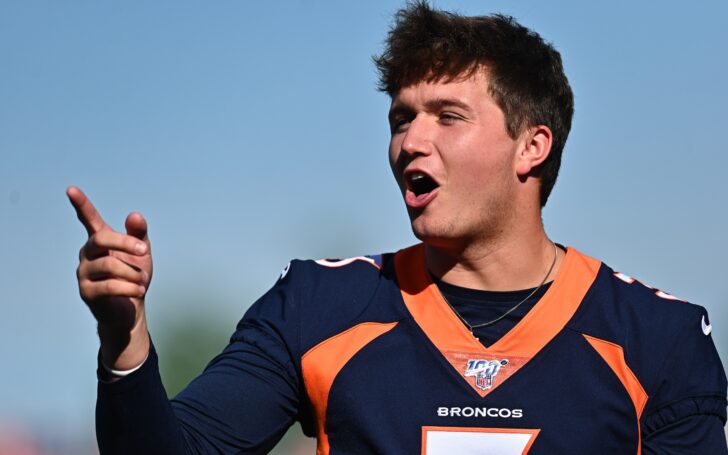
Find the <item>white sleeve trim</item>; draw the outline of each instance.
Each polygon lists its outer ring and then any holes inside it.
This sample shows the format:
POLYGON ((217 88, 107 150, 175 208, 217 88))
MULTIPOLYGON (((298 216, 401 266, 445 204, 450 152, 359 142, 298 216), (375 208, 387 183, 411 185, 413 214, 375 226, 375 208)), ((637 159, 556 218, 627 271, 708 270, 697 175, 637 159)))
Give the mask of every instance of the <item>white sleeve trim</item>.
POLYGON ((125 377, 141 368, 149 357, 149 353, 145 358, 140 364, 133 368, 126 370, 115 370, 108 367, 101 361, 101 365, 105 371, 116 377, 125 377))

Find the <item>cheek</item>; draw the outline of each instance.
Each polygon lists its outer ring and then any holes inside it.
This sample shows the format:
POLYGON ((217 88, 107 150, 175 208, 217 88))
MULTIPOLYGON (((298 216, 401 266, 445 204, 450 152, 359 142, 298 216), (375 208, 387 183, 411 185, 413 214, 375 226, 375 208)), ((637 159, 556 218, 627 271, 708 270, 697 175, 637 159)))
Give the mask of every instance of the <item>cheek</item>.
POLYGON ((473 199, 482 200, 483 194, 491 194, 504 185, 509 179, 510 160, 505 157, 481 149, 481 151, 468 154, 464 156, 458 161, 455 172, 450 175, 456 180, 452 182, 460 191, 466 195, 481 195, 473 199))
POLYGON ((401 148, 400 146, 401 140, 398 140, 397 137, 393 137, 390 141, 388 155, 390 167, 396 179, 398 179, 398 167, 398 163, 400 159, 401 153, 401 148))
POLYGON ((388 157, 390 166, 394 171, 395 164, 397 160, 397 155, 398 155, 394 148, 392 143, 391 142, 389 148, 388 153, 388 157))

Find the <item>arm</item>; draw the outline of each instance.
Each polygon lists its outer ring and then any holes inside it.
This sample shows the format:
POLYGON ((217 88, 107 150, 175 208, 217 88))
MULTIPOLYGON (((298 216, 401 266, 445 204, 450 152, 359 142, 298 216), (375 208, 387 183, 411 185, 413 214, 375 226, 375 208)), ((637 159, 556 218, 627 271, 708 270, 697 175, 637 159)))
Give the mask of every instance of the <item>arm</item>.
POLYGON ((648 438, 644 439, 643 455, 686 455, 690 454, 701 455, 707 454, 722 455, 728 454, 726 446, 726 435, 723 422, 718 416, 707 414, 703 415, 695 414, 676 421, 672 424, 650 434, 648 438))
POLYGON ((152 345, 149 357, 140 370, 115 382, 99 382, 96 414, 99 448, 101 454, 148 454, 268 453, 295 420, 299 404, 296 383, 289 377, 289 373, 268 351, 270 346, 257 346, 255 342, 245 339, 261 336, 253 333, 242 335, 239 329, 224 351, 213 360, 204 371, 173 399, 168 400, 159 375, 156 353, 152 345))
POLYGON ((676 338, 661 371, 659 381, 652 394, 642 421, 643 453, 647 455, 702 454, 728 455, 724 426, 726 422, 726 376, 708 328, 703 322, 708 320, 704 309, 697 307, 700 311, 695 311, 685 320, 686 325, 676 338))
POLYGON ((156 354, 152 346, 149 358, 139 370, 115 382, 100 382, 97 406, 97 431, 101 453, 152 453, 156 454, 211 453, 268 453, 296 419, 304 419, 299 414, 302 385, 297 364, 298 316, 296 301, 288 287, 288 279, 280 281, 248 310, 223 352, 212 360, 203 373, 189 384, 179 395, 168 401, 159 376, 156 354))
POLYGON ((138 213, 127 217, 127 235, 112 231, 80 190, 71 187, 68 195, 89 235, 89 240, 81 250, 78 276, 81 295, 98 321, 101 342, 97 410, 97 436, 101 453, 259 453, 267 453, 280 438, 298 415, 300 390, 297 369, 292 359, 298 328, 295 304, 290 303, 282 280, 249 310, 225 350, 209 364, 204 373, 172 400, 168 400, 159 375, 156 352, 150 342, 144 314, 144 294, 151 278, 151 259, 145 221, 138 213), (119 370, 134 368, 143 362, 141 368, 125 377, 110 377, 100 364, 119 370))

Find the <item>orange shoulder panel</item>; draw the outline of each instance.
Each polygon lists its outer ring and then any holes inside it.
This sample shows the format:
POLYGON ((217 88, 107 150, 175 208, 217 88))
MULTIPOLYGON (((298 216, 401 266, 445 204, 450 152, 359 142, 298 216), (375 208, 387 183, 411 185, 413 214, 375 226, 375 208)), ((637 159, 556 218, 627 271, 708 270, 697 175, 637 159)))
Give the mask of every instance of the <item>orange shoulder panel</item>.
POLYGON ((302 358, 302 370, 304 382, 308 395, 313 407, 317 424, 317 455, 327 455, 329 451, 328 435, 326 431, 325 420, 330 389, 337 375, 353 356, 373 340, 387 332, 396 326, 397 322, 384 323, 364 322, 321 342, 304 354, 302 358))
MULTIPOLYGON (((636 412, 638 432, 639 432, 639 420, 646 404, 648 397, 644 389, 636 376, 627 364, 624 356, 624 352, 622 347, 614 343, 587 335, 583 334, 584 337, 603 359, 615 374, 624 387, 632 401, 636 412)), ((641 436, 638 443, 638 449, 637 454, 640 455, 641 451, 641 436)))

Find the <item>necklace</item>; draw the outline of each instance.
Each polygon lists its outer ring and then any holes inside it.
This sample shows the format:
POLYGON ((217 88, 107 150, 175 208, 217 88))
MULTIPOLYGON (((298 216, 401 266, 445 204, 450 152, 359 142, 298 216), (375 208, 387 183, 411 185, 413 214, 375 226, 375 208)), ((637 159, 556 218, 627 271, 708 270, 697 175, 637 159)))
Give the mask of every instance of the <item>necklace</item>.
POLYGON ((555 265, 557 257, 557 247, 555 243, 551 242, 554 247, 554 253, 552 262, 546 274, 540 284, 526 297, 501 315, 494 319, 483 323, 472 325, 466 320, 460 314, 443 295, 443 298, 449 307, 462 322, 470 331, 474 336, 474 329, 485 327, 489 326, 501 320, 514 311, 521 305, 535 295, 541 287, 545 284, 555 265))

